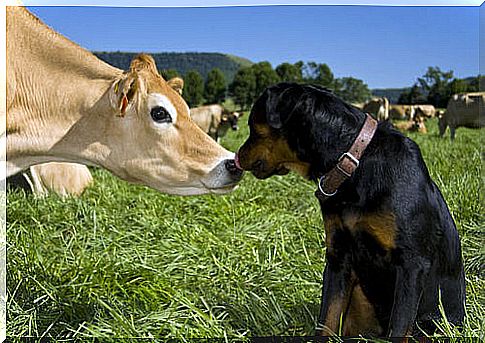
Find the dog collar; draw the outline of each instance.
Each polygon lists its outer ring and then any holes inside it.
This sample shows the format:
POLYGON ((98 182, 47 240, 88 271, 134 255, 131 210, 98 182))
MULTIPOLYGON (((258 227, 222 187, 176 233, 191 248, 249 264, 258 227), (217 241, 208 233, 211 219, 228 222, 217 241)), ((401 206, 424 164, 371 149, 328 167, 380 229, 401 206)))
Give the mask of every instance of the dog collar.
POLYGON ((335 167, 323 176, 318 179, 318 188, 315 193, 315 195, 319 200, 324 201, 336 194, 338 189, 342 183, 352 175, 359 165, 359 160, 373 137, 377 128, 377 121, 367 114, 364 124, 349 150, 341 155, 335 167))

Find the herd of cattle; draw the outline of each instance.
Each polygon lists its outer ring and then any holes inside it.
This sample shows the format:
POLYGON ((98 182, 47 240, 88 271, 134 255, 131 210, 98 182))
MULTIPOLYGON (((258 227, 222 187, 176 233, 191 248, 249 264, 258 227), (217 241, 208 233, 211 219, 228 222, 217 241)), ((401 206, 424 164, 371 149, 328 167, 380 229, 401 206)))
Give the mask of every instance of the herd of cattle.
POLYGON ((475 93, 465 93, 453 95, 449 101, 446 110, 436 110, 434 106, 425 104, 405 105, 390 104, 387 98, 383 97, 375 98, 364 104, 353 104, 365 112, 372 114, 377 120, 398 120, 394 125, 399 129, 405 131, 417 131, 421 133, 427 133, 425 122, 428 118, 438 117, 439 133, 443 137, 447 127, 450 127, 450 135, 452 140, 454 140, 456 128, 460 127, 475 128, 485 127, 485 92, 477 92, 475 93))
MULTIPOLYGON (((242 176, 241 171, 234 167, 234 154, 215 143, 230 129, 235 130, 242 113, 228 111, 218 104, 189 109, 181 97, 183 80, 175 78, 166 81, 159 75, 153 57, 142 54, 133 59, 129 70, 123 71, 105 63, 89 52, 49 28, 22 7, 8 7, 7 13, 7 112, 6 129, 1 131, 3 139, 8 134, 7 144, 6 177, 12 177, 40 196, 51 191, 60 195, 79 195, 93 180, 86 164, 105 168, 117 176, 133 183, 142 184, 168 194, 191 195, 211 193, 224 194, 234 189, 242 176)), ((455 94, 450 100, 446 111, 440 112, 430 105, 390 105, 386 98, 376 98, 362 105, 354 105, 382 120, 404 120, 395 124, 400 129, 426 132, 425 119, 438 116, 441 136, 449 125, 452 140, 458 127, 485 127, 484 93, 455 94)))

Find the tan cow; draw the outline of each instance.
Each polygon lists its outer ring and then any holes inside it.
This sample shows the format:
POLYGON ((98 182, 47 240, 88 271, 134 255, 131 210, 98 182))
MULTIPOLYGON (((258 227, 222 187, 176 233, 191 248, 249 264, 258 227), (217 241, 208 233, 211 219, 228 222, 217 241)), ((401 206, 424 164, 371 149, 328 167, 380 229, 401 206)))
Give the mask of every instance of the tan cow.
POLYGON ((44 196, 50 193, 55 193, 61 197, 72 196, 80 196, 86 188, 92 184, 93 179, 89 170, 86 166, 77 163, 55 162, 50 162, 36 165, 31 167, 25 171, 7 178, 7 183, 12 187, 17 187, 24 188, 26 191, 31 192, 38 196, 44 196))
POLYGON ((193 121, 205 132, 215 140, 217 141, 224 136, 229 128, 236 130, 238 129, 237 121, 240 116, 239 112, 229 112, 222 106, 218 104, 212 104, 214 105, 209 105, 192 108, 190 110, 190 115, 193 121))
POLYGON ((485 92, 478 92, 474 93, 466 93, 456 94, 452 96, 448 103, 446 111, 439 119, 439 132, 440 136, 443 136, 448 126, 450 127, 450 132, 451 140, 454 140, 456 128, 460 127, 475 128, 485 127, 485 92))
POLYGON ((412 120, 403 121, 395 123, 394 124, 395 127, 401 131, 408 131, 415 132, 415 131, 420 133, 425 134, 427 133, 427 129, 425 125, 425 120, 423 117, 419 116, 417 117, 416 117, 412 120))
POLYGON ((365 103, 351 103, 352 106, 360 110, 363 110, 365 103))
POLYGON ((32 166, 25 172, 14 177, 9 177, 7 181, 11 187, 20 187, 32 192, 38 196, 44 196, 50 193, 55 193, 63 197, 70 196, 78 196, 92 183, 93 179, 89 170, 86 166, 72 163, 62 163, 53 162, 32 166))
POLYGON ((427 118, 432 118, 436 116, 436 110, 434 106, 433 105, 429 105, 422 104, 418 105, 413 105, 416 115, 420 115, 427 118))
POLYGON ((37 164, 49 162, 71 162, 104 167, 119 177, 130 182, 145 185, 166 193, 184 195, 212 193, 226 193, 234 189, 242 174, 234 165, 234 155, 214 142, 190 120, 188 107, 179 94, 183 81, 177 78, 166 81, 159 75, 153 57, 142 54, 133 59, 129 70, 124 72, 105 63, 90 53, 49 28, 25 9, 20 7, 7 7, 7 17, 7 147, 6 176, 12 175, 37 164))
POLYGON ((387 98, 383 97, 378 97, 380 98, 374 98, 370 100, 364 105, 363 110, 363 111, 372 115, 378 120, 381 121, 390 119, 389 118, 389 102, 387 98))
POLYGON ((391 104, 389 110, 389 118, 393 120, 412 120, 414 117, 414 113, 415 109, 413 105, 403 105, 391 104))

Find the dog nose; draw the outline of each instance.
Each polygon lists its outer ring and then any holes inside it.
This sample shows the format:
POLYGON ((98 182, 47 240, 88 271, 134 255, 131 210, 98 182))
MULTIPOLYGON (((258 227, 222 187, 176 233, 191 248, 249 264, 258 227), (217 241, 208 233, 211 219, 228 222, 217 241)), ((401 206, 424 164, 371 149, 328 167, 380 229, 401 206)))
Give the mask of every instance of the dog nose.
POLYGON ((225 165, 226 170, 229 171, 229 172, 231 176, 234 180, 238 180, 242 178, 243 172, 243 170, 237 167, 236 163, 234 159, 230 159, 226 160, 224 165, 225 165))

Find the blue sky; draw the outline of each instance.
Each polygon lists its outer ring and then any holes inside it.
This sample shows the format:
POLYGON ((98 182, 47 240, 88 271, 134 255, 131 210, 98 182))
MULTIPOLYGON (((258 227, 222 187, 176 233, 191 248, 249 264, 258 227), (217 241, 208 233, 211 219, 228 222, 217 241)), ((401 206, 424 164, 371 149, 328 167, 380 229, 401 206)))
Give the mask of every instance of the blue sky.
POLYGON ((253 7, 182 8, 123 8, 101 7, 29 7, 31 11, 52 27, 87 49, 102 51, 162 52, 166 51, 187 52, 219 52, 232 54, 247 58, 254 62, 269 61, 275 67, 281 62, 312 61, 328 64, 337 77, 350 76, 362 79, 372 88, 400 87, 409 86, 431 66, 438 66, 444 70, 454 70, 457 77, 464 77, 478 74, 479 64, 479 7, 394 7, 372 6, 259 6, 253 7))

